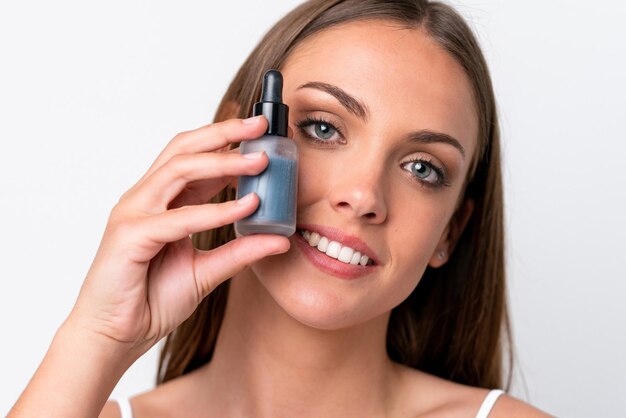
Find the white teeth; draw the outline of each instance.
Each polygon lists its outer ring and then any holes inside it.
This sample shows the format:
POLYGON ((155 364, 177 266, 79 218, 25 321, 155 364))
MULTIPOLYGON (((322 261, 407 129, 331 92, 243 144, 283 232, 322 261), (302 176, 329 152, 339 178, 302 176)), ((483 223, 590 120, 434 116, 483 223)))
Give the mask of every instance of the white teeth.
POLYGON ((341 248, 341 244, 335 241, 331 241, 328 245, 328 247, 326 251, 325 252, 328 256, 336 259, 339 255, 341 248))
POLYGON ((318 250, 325 253, 328 248, 329 241, 328 238, 322 236, 317 246, 318 250))
POLYGON ((318 233, 314 232, 312 233, 310 233, 310 237, 308 239, 309 245, 313 246, 317 246, 320 241, 321 237, 318 233))
POLYGON ((332 241, 316 232, 312 232, 304 230, 300 233, 310 246, 316 247, 319 251, 324 253, 329 256, 347 264, 365 266, 369 264, 372 264, 368 256, 364 255, 359 252, 336 241, 332 241))
POLYGON ((343 262, 346 263, 350 263, 351 260, 353 256, 354 251, 349 247, 342 247, 338 257, 338 260, 343 262))

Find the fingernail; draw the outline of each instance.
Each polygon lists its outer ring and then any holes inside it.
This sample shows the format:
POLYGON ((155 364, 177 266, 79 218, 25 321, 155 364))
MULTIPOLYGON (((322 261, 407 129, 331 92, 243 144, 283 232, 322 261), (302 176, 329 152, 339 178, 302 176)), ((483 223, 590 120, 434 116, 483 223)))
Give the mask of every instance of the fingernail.
POLYGON ((243 123, 248 125, 253 124, 255 124, 259 122, 262 115, 260 115, 258 116, 252 117, 242 120, 243 123))
POLYGON ((241 205, 247 203, 253 199, 254 192, 251 192, 249 193, 243 197, 237 200, 237 204, 241 205))
POLYGON ((263 155, 264 151, 259 151, 257 152, 243 154, 243 157, 247 159, 258 159, 263 155))

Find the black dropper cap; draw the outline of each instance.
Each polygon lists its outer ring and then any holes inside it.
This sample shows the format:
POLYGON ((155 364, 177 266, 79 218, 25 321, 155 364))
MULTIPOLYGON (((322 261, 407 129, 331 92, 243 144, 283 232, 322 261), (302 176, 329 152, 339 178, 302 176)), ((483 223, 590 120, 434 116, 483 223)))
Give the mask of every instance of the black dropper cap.
POLYGON ((288 131, 288 117, 289 107, 282 102, 283 76, 278 70, 267 70, 264 76, 261 99, 253 106, 253 116, 264 115, 268 121, 268 128, 265 135, 274 135, 287 137, 288 131))

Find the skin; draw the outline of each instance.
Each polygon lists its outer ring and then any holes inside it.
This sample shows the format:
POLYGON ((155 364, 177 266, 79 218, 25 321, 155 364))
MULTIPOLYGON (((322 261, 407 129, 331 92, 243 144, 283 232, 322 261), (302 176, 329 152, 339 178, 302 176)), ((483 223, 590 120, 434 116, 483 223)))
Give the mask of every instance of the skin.
MULTIPOLYGON (((389 312, 412 292, 427 266, 437 267, 444 264, 472 210, 472 203, 459 200, 477 142, 477 121, 469 83, 460 66, 420 29, 401 29, 387 22, 350 23, 319 33, 301 44, 284 65, 284 101, 290 105, 290 127, 300 152, 298 222, 332 226, 359 237, 373 249, 379 262, 371 274, 349 282, 322 272, 305 259, 293 240, 269 235, 240 237, 213 252, 195 252, 187 235, 226 224, 254 212, 258 197, 217 205, 201 205, 237 175, 261 173, 268 161, 265 155, 249 160, 235 153, 216 152, 233 142, 262 135, 267 121, 258 118, 250 121, 231 120, 180 134, 164 149, 146 175, 122 197, 112 212, 103 240, 72 312, 59 331, 45 359, 8 417, 28 416, 44 407, 63 416, 92 416, 119 417, 117 406, 106 400, 125 369, 189 316, 206 294, 232 275, 227 309, 211 363, 132 399, 135 417, 195 416, 316 417, 377 416, 401 417, 474 416, 488 391, 455 384, 391 362, 384 349, 389 312), (323 148, 311 142, 298 125, 306 116, 322 117, 342 131, 343 141, 323 148), (404 164, 419 156, 446 168, 448 186, 430 187, 414 179, 404 164), (369 111, 366 119, 353 115, 332 96, 315 88, 298 88, 309 81, 334 84, 358 99, 369 111), (405 140, 407 133, 423 129, 440 132, 457 139, 466 156, 447 143, 417 144, 405 140), (69 384, 55 384, 61 373, 69 384), (85 357, 84 368, 71 366, 85 357)), ((490 416, 545 416, 538 411, 506 395, 498 401, 490 416)))
POLYGON ((331 280, 305 259, 294 244, 286 254, 261 261, 252 267, 252 272, 280 307, 300 322, 318 329, 335 330, 378 319, 384 323, 386 314, 408 296, 415 287, 428 264, 439 266, 446 260, 437 259, 436 252, 449 250, 448 226, 457 206, 476 143, 477 123, 469 83, 457 64, 428 37, 418 30, 402 30, 388 24, 355 23, 348 26, 323 32, 302 45, 285 64, 283 71, 285 78, 284 100, 289 103, 294 139, 299 145, 301 161, 297 222, 335 227, 360 238, 371 247, 380 263, 376 272, 364 280, 331 280), (344 136, 337 145, 323 146, 310 142, 295 124, 307 117, 321 118, 340 129, 344 136), (417 181, 403 165, 415 158, 431 160, 447 168, 449 186, 430 187, 417 181), (316 89, 298 87, 312 81, 318 81, 337 86, 359 99, 369 110, 366 122, 350 113, 331 95, 316 89), (453 146, 446 144, 414 144, 405 139, 407 134, 421 129, 443 132, 458 139, 465 150, 466 158, 453 146), (375 46, 368 39, 378 39, 375 46))

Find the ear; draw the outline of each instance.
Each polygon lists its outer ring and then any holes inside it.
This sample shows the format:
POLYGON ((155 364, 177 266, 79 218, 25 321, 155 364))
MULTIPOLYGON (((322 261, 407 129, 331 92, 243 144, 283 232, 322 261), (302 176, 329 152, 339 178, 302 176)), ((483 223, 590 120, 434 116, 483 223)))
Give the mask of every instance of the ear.
POLYGON ((474 210, 474 201, 471 199, 465 199, 452 217, 441 238, 436 248, 429 261, 429 266, 436 268, 440 267, 447 262, 468 222, 474 210))

